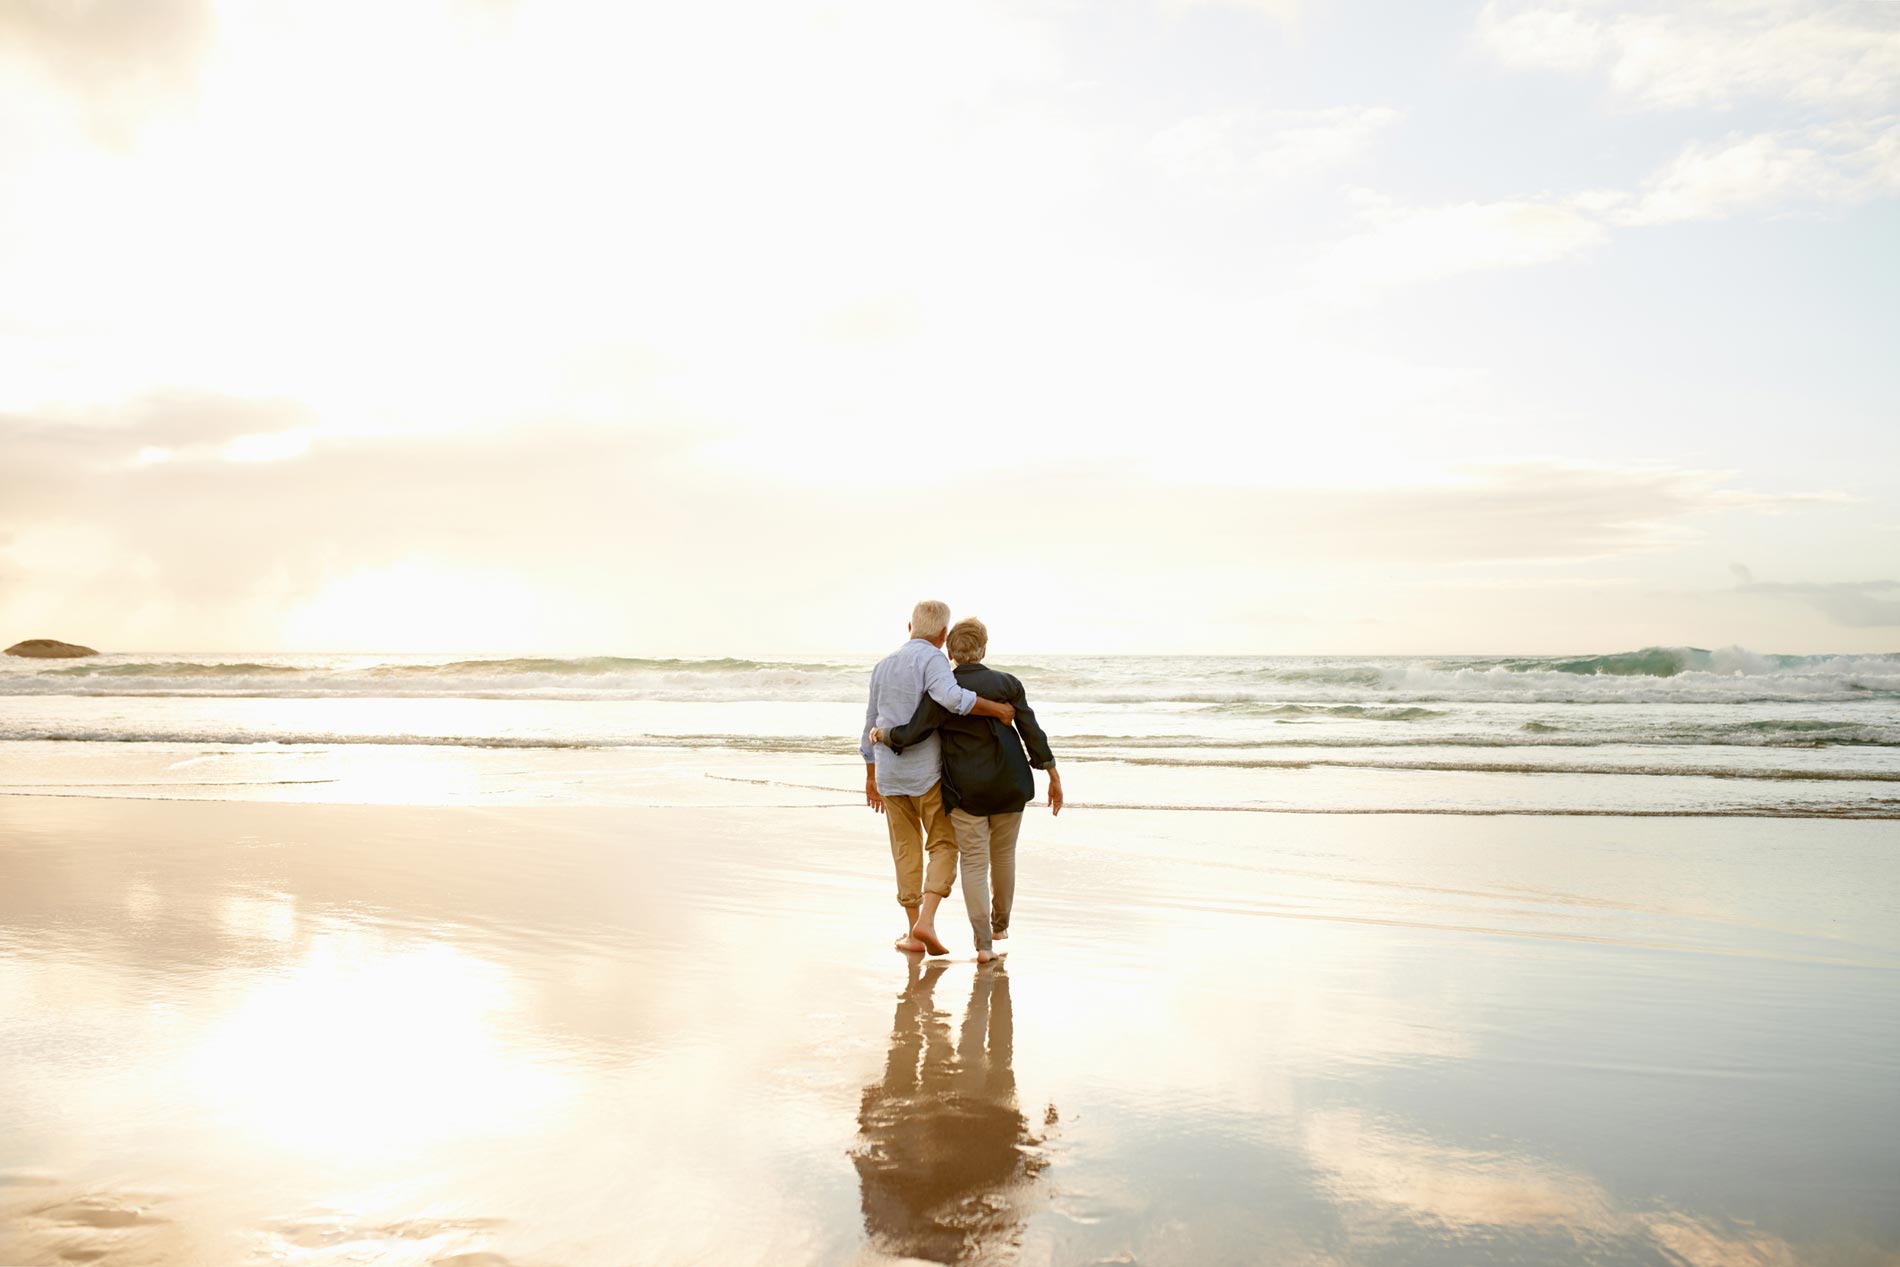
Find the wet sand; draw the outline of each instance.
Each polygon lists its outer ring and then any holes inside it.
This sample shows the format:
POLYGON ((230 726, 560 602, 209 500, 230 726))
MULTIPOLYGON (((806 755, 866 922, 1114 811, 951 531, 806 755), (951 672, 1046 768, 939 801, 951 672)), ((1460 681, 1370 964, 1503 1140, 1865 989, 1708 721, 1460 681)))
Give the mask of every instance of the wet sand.
POLYGON ((465 808, 32 798, 0 802, 0 1263, 880 1263, 889 1262, 1895 1264, 1900 1255, 1900 861, 1891 822, 1148 813, 1031 815, 1011 953, 999 968, 978 969, 954 898, 941 925, 957 955, 926 967, 888 949, 897 922, 880 823, 860 808, 465 808))

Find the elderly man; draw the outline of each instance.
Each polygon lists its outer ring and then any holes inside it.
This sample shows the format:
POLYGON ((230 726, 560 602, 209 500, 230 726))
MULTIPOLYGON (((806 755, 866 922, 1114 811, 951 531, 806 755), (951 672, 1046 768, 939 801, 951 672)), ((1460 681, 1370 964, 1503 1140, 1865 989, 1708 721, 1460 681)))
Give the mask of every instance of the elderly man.
POLYGON ((873 728, 890 730, 909 720, 926 694, 951 713, 994 717, 1008 725, 1014 718, 1014 706, 980 698, 975 692, 958 685, 942 650, 949 626, 950 609, 942 602, 927 599, 914 607, 908 629, 911 638, 874 668, 860 750, 866 765, 866 799, 872 810, 885 814, 896 875, 898 901, 906 915, 905 933, 894 944, 909 953, 948 954, 933 925, 937 907, 952 891, 957 865, 957 843, 941 794, 941 747, 935 733, 899 754, 882 745, 874 747, 870 737, 873 728))

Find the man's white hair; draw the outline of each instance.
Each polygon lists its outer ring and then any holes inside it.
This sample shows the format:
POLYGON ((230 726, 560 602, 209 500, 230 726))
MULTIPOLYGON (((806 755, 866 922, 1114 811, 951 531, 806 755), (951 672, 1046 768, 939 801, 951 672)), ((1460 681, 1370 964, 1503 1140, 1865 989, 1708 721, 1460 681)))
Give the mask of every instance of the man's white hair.
POLYGON ((946 632, 950 618, 950 608, 946 603, 936 600, 925 600, 917 603, 913 609, 910 621, 910 631, 913 637, 932 639, 946 632))

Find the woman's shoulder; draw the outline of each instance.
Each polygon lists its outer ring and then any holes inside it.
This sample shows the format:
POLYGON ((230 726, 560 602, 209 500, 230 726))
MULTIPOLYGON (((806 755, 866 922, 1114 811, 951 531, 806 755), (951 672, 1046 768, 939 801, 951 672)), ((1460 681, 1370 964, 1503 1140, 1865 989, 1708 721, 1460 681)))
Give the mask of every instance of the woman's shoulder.
POLYGON ((1021 680, 1013 674, 1003 670, 989 670, 994 676, 999 687, 1005 690, 1013 697, 1020 697, 1024 695, 1025 691, 1021 680))

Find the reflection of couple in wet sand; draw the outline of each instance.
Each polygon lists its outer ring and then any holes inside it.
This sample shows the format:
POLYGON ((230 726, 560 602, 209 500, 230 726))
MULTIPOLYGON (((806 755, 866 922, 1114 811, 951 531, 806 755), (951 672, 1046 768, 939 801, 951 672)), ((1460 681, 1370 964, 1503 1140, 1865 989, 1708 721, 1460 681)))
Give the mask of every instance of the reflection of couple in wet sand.
POLYGON ((997 958, 993 943, 1008 936, 1016 873, 1016 844, 1024 808, 1035 794, 1032 767, 1048 772, 1048 802, 1053 814, 1061 810, 1064 794, 1054 758, 1017 677, 984 666, 989 632, 981 621, 969 617, 951 627, 946 603, 918 602, 909 624, 910 639, 874 668, 860 751, 866 763, 866 802, 886 818, 906 932, 894 944, 908 953, 948 954, 934 926, 938 906, 950 893, 960 871, 979 963, 997 958))
POLYGON ((954 1048, 945 1014, 936 1010, 932 991, 948 963, 911 959, 908 981, 895 1009, 888 1060, 882 1080, 865 1088, 859 1114, 861 1142, 852 1156, 859 1173, 866 1230, 886 1249, 902 1256, 940 1262, 977 1260, 1017 1239, 1026 1220, 1025 1195, 1042 1165, 1034 1150, 1041 1141, 1031 1134, 1017 1103, 1012 1061, 1013 1022, 1008 979, 1002 964, 980 967, 954 1048))

